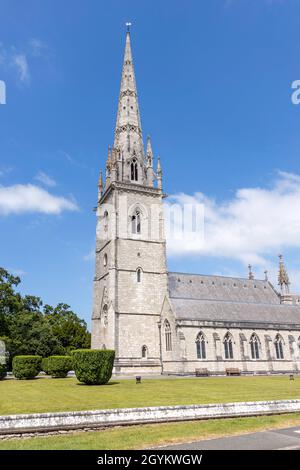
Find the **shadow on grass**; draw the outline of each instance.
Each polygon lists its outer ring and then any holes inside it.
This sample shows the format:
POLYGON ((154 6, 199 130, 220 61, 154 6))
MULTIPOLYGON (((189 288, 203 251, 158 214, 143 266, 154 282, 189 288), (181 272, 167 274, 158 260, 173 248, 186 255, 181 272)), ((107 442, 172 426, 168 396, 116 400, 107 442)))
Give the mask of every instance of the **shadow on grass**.
POLYGON ((105 384, 87 384, 79 382, 75 385, 90 387, 104 387, 112 385, 118 385, 121 383, 116 381, 112 381, 110 382, 109 382, 105 384))

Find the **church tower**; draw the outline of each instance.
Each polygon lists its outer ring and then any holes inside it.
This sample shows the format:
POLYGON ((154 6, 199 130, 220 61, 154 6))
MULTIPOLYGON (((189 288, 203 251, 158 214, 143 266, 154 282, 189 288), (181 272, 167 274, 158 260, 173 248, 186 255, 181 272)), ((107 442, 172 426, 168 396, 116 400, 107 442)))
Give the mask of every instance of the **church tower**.
POLYGON ((144 146, 131 46, 130 32, 128 28, 126 35, 126 41, 116 124, 113 147, 109 147, 105 171, 105 183, 101 171, 98 186, 97 224, 96 237, 96 269, 94 281, 94 301, 92 323, 92 348, 104 348, 116 350, 115 373, 161 373, 160 314, 164 298, 167 292, 166 251, 163 210, 162 172, 159 157, 154 171, 154 158, 150 138, 147 138, 146 151, 144 146))

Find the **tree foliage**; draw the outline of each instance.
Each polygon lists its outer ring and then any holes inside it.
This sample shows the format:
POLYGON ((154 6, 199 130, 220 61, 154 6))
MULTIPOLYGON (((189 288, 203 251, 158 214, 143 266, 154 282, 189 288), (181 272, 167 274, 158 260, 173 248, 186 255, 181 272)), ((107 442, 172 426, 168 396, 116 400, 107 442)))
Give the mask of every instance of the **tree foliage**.
POLYGON ((78 317, 70 308, 67 304, 60 303, 55 307, 48 305, 43 305, 42 300, 38 297, 30 295, 23 296, 15 290, 21 282, 19 277, 15 277, 4 269, 0 267, 0 338, 4 341, 9 354, 9 362, 11 366, 13 356, 20 355, 39 355, 42 357, 47 357, 51 355, 64 355, 69 354, 72 349, 85 348, 90 348, 90 333, 88 332, 86 322, 78 317))

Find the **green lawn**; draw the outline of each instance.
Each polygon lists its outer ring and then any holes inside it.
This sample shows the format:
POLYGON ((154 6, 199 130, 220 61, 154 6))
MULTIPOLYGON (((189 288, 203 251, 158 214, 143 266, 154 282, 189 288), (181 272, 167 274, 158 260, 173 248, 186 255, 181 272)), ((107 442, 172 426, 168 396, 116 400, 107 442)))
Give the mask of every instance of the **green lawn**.
POLYGON ((7 379, 0 382, 0 415, 39 412, 102 409, 114 408, 167 405, 194 404, 239 401, 272 400, 277 399, 300 398, 300 377, 296 377, 293 382, 286 376, 272 377, 187 378, 143 379, 141 385, 136 385, 135 380, 112 380, 108 385, 96 386, 88 386, 80 384, 75 378, 58 379, 42 378, 26 381, 7 379))
POLYGON ((258 417, 200 421, 190 422, 137 426, 109 429, 101 431, 78 433, 73 433, 61 436, 50 436, 31 438, 0 441, 0 450, 107 450, 140 449, 175 443, 225 436, 281 427, 295 426, 300 424, 300 413, 293 415, 282 415, 258 417))

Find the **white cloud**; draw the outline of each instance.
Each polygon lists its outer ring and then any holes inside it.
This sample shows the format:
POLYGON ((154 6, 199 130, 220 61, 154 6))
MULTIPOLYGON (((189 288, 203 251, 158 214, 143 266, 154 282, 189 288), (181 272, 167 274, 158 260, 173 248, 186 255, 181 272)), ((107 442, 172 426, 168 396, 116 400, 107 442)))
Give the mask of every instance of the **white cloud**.
POLYGON ((23 53, 19 53, 21 54, 15 54, 12 56, 11 63, 16 69, 18 74, 18 77, 21 82, 28 82, 30 78, 30 75, 28 63, 26 55, 23 53))
POLYGON ((46 186, 51 187, 57 186, 56 185, 56 181, 44 172, 40 171, 35 177, 36 181, 37 180, 46 186))
POLYGON ((17 214, 35 212, 49 214, 59 214, 66 210, 73 211, 78 210, 77 204, 71 200, 61 196, 56 196, 37 186, 30 184, 24 185, 19 184, 5 187, 0 185, 0 215, 17 214))
MULTIPOLYGON (((269 265, 267 259, 269 255, 277 255, 282 249, 295 248, 300 248, 300 175, 283 172, 278 173, 270 188, 248 188, 238 189, 231 200, 218 202, 201 193, 197 193, 193 195, 179 194, 170 197, 167 205, 174 203, 181 205, 188 204, 204 204, 204 237, 188 237, 188 242, 184 244, 182 239, 176 239, 170 236, 167 242, 168 253, 172 256, 197 254, 216 257, 222 257, 263 266, 269 265)), ((178 221, 174 228, 180 230, 178 221)))
POLYGON ((48 59, 48 46, 39 39, 35 38, 32 38, 20 48, 13 45, 9 46, 5 46, 0 43, 0 65, 6 72, 13 72, 18 80, 22 84, 28 84, 30 81, 31 73, 30 68, 34 59, 48 59))

